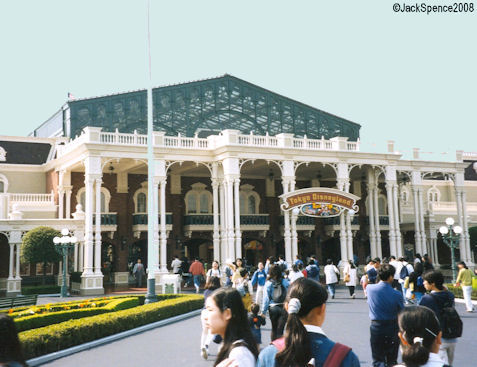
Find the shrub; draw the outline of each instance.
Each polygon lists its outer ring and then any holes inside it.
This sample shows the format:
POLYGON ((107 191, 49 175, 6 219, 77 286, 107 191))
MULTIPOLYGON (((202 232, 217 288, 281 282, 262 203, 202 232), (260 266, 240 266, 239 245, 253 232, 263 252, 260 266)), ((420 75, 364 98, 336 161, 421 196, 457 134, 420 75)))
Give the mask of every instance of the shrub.
MULTIPOLYGON (((453 293, 456 298, 463 298, 463 294, 462 289, 461 287, 456 287, 452 284, 446 284, 447 289, 453 293)), ((471 298, 474 300, 477 300, 477 289, 473 289, 471 298)))
POLYGON ((52 285, 45 285, 41 286, 34 286, 22 287, 22 293, 23 295, 44 294, 55 294, 60 293, 61 289, 61 287, 60 286, 52 285))
POLYGON ((132 297, 126 298, 112 300, 102 307, 98 307, 81 309, 71 309, 62 311, 54 312, 41 313, 29 316, 19 317, 15 319, 15 324, 18 332, 43 327, 49 325, 55 324, 70 320, 77 319, 126 309, 138 306, 139 304, 137 297, 132 297))
POLYGON ((203 304, 203 297, 196 295, 183 295, 172 297, 161 297, 162 301, 125 310, 98 315, 80 319, 67 321, 57 324, 21 332, 19 336, 25 356, 28 359, 57 351, 94 340, 137 327, 201 308, 203 304))

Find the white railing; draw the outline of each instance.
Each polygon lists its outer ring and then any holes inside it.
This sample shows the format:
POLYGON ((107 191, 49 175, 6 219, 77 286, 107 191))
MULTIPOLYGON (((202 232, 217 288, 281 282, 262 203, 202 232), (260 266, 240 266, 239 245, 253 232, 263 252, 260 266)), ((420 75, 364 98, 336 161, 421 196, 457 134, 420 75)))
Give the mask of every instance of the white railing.
MULTIPOLYGON (((193 137, 175 136, 167 136, 162 132, 153 132, 153 145, 157 147, 163 147, 183 149, 192 149, 205 150, 214 149, 221 146, 231 145, 248 146, 271 148, 281 147, 302 150, 315 150, 352 151, 356 152, 359 151, 360 142, 348 142, 347 138, 339 137, 328 140, 322 139, 297 138, 290 134, 280 134, 276 136, 248 134, 250 135, 244 135, 235 130, 226 130, 217 135, 210 136, 207 138, 199 138, 197 135, 193 137)), ((59 157, 64 155, 83 143, 89 143, 106 144, 128 146, 147 146, 147 135, 139 134, 135 130, 133 134, 114 132, 102 132, 101 128, 91 127, 86 127, 81 135, 67 144, 57 146, 57 151, 59 157)))
MULTIPOLYGON (((440 212, 447 213, 457 213, 457 206, 456 202, 440 201, 438 202, 430 202, 429 205, 430 211, 436 213, 440 212)), ((466 202, 465 204, 467 211, 468 214, 477 214, 477 202, 466 202)))
POLYGON ((10 193, 6 194, 11 205, 12 204, 19 203, 23 204, 34 205, 55 205, 54 198, 54 193, 52 192, 49 194, 25 193, 10 193))

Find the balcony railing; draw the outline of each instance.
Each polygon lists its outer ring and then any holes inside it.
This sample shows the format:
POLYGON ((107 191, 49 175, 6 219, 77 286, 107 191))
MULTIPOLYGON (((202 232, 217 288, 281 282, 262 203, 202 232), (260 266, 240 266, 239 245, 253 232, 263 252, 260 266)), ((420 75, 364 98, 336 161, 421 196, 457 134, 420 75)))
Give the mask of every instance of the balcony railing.
POLYGON ((52 192, 48 194, 38 193, 10 193, 0 194, 7 197, 10 204, 11 205, 16 203, 33 206, 50 205, 55 205, 54 197, 54 193, 52 192))
MULTIPOLYGON (((380 215, 379 218, 379 224, 384 226, 388 226, 389 224, 389 216, 385 215, 380 215)), ((369 225, 369 217, 366 217, 365 220, 365 224, 369 225)))
POLYGON ((269 214, 255 214, 251 215, 240 215, 240 224, 243 225, 269 225, 269 214))
MULTIPOLYGON (((340 225, 340 216, 336 216, 338 217, 332 217, 324 218, 324 224, 327 225, 340 225)), ((357 216, 353 216, 351 219, 351 225, 359 225, 359 217, 357 216)))
POLYGON ((189 214, 184 217, 184 224, 187 225, 209 225, 207 226, 213 225, 213 215, 211 214, 189 214))
MULTIPOLYGON (((133 225, 147 225, 148 223, 148 214, 144 213, 139 213, 137 214, 133 214, 133 225)), ((172 225, 172 213, 166 213, 166 225, 172 225)), ((159 224, 160 222, 160 214, 159 216, 159 224)))
MULTIPOLYGON (((153 146, 182 149, 186 149, 209 150, 228 145, 243 146, 254 146, 264 148, 289 148, 301 150, 319 150, 342 151, 359 151, 360 145, 359 140, 355 142, 348 142, 346 137, 336 137, 328 140, 320 139, 297 138, 290 134, 279 134, 275 136, 271 136, 267 135, 263 136, 251 134, 245 135, 236 130, 225 130, 218 135, 211 135, 206 138, 199 138, 197 135, 193 137, 175 136, 165 136, 165 132, 153 132, 153 146)), ((112 145, 133 146, 147 146, 147 135, 143 135, 136 133, 104 132, 99 127, 86 127, 81 135, 65 145, 57 145, 58 156, 63 156, 79 145, 85 143, 92 143, 112 145)))
MULTIPOLYGON (((117 225, 117 213, 101 213, 101 225, 117 225)), ((93 214, 93 223, 95 226, 96 222, 96 214, 93 214)))

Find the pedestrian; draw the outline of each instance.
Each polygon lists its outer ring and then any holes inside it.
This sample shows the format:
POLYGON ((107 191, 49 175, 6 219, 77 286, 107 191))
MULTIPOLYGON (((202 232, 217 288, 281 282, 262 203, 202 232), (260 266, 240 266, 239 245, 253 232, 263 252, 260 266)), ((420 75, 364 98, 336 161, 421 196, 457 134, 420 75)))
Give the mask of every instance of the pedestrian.
POLYGON ((204 288, 204 305, 203 309, 201 313, 201 319, 202 329, 200 349, 201 349, 201 355, 203 359, 208 359, 208 350, 210 342, 212 339, 213 335, 210 330, 206 323, 206 303, 207 299, 216 289, 220 288, 220 278, 215 276, 210 276, 207 281, 204 288))
POLYGON ((221 272, 219 268, 219 264, 217 260, 214 260, 212 263, 212 267, 207 271, 206 276, 206 283, 207 283, 210 277, 214 276, 219 278, 220 280, 221 276, 221 272))
POLYGON ((422 260, 423 258, 422 264, 423 262, 423 267, 424 273, 431 270, 434 270, 434 267, 432 263, 432 259, 430 258, 428 254, 424 254, 422 260))
POLYGON ((409 283, 409 276, 414 270, 413 266, 409 263, 407 262, 407 258, 405 257, 401 257, 400 260, 402 262, 403 266, 401 269, 399 277, 400 277, 399 281, 401 284, 403 296, 404 301, 406 305, 410 303, 410 298, 412 298, 408 295, 409 283))
POLYGON ((245 268, 241 268, 240 273, 241 277, 240 277, 235 285, 235 287, 240 294, 241 294, 245 309, 246 308, 247 310, 252 302, 253 292, 253 288, 251 285, 251 281, 249 280, 249 276, 248 272, 245 268))
POLYGON ((174 258, 172 262, 171 261, 171 266, 173 274, 179 274, 179 276, 182 272, 181 269, 182 261, 180 260, 179 259, 177 255, 174 255, 174 258))
POLYGON ((202 281, 202 277, 205 276, 205 271, 202 263, 200 262, 198 257, 195 257, 195 258, 194 262, 190 265, 189 272, 192 275, 193 279, 194 286, 196 290, 196 293, 199 293, 201 281, 202 281))
POLYGON ((416 253, 414 259, 414 265, 418 264, 416 263, 420 263, 422 262, 422 258, 420 254, 418 253, 416 253))
POLYGON ((264 266, 262 262, 258 262, 258 268, 254 273, 251 280, 252 287, 256 285, 257 285, 255 302, 259 305, 261 305, 263 300, 264 289, 266 281, 267 275, 265 271, 264 266))
POLYGON ((331 259, 327 259, 327 264, 324 269, 324 271, 326 282, 327 287, 331 297, 333 300, 335 297, 335 288, 338 281, 339 272, 338 268, 334 265, 332 260, 331 259))
POLYGON ((269 267, 275 263, 274 257, 271 256, 267 258, 265 265, 265 271, 268 275, 269 271, 269 267))
POLYGON ((234 288, 238 284, 239 280, 241 277, 240 273, 243 268, 243 262, 241 258, 237 258, 235 262, 235 263, 230 264, 233 271, 232 282, 234 288))
POLYGON ((419 304, 421 299, 425 292, 424 282, 422 277, 423 271, 423 266, 422 262, 417 262, 414 267, 414 272, 411 273, 409 277, 409 287, 412 292, 412 297, 415 303, 419 304))
POLYGON ((288 265, 286 261, 284 259, 283 255, 279 255, 278 258, 278 262, 277 260, 276 264, 281 266, 282 270, 282 272, 284 272, 288 269, 288 265))
POLYGON ((9 316, 5 313, 0 313, 0 365, 4 366, 18 367, 23 366, 27 366, 22 350, 15 324, 14 320, 9 316))
POLYGON ((394 366, 397 362, 397 358, 399 345, 397 315, 404 308, 404 304, 402 294, 392 288, 395 270, 393 266, 388 264, 383 264, 378 270, 378 274, 380 281, 378 284, 369 284, 367 287, 367 301, 369 308, 369 316, 371 320, 370 331, 370 340, 373 362, 373 366, 378 367, 383 367, 394 366))
POLYGON ((231 287, 233 283, 232 284, 233 271, 234 267, 231 259, 227 259, 226 262, 225 269, 224 267, 225 279, 225 286, 227 287, 231 287))
POLYGON ((354 263, 353 261, 349 260, 345 266, 344 269, 344 278, 345 284, 348 288, 350 296, 350 298, 355 298, 355 288, 357 284, 358 276, 357 268, 354 263))
POLYGON ((423 296, 420 303, 421 306, 425 306, 434 311, 439 321, 441 329, 443 332, 439 349, 439 355, 444 362, 449 365, 453 364, 454 355, 457 339, 461 335, 462 329, 462 322, 455 310, 454 294, 444 288, 444 277, 442 273, 438 271, 432 270, 423 275, 425 288, 430 293, 423 296), (449 312, 453 313, 453 317, 457 320, 458 326, 451 324, 448 317, 449 312))
POLYGON ((319 279, 320 274, 320 270, 318 266, 315 261, 316 260, 310 259, 307 267, 306 268, 306 277, 309 279, 319 282, 320 278, 319 279))
POLYGON ((136 280, 136 284, 138 288, 141 288, 142 286, 142 279, 145 274, 145 271, 144 266, 142 263, 141 259, 137 259, 137 263, 134 265, 133 272, 134 277, 135 275, 136 280))
POLYGON ((296 257, 296 259, 294 263, 295 264, 298 266, 301 265, 303 266, 304 264, 302 260, 301 259, 300 255, 297 254, 296 257))
POLYGON ((297 264, 293 264, 292 267, 292 268, 288 275, 289 282, 292 283, 297 279, 303 277, 304 277, 304 275, 299 269, 297 264))
POLYGON ((438 354, 442 334, 439 323, 434 313, 426 307, 418 306, 411 306, 404 309, 399 316, 399 338, 401 343, 403 364, 398 365, 395 367, 441 367, 446 366, 438 354))
POLYGON ((218 353, 214 366, 221 367, 231 366, 248 367, 255 367, 256 359, 258 355, 258 348, 248 323, 247 314, 240 295, 236 289, 232 288, 219 288, 207 298, 206 305, 206 324, 213 334, 219 334, 223 339, 223 343, 218 353))
POLYGON ((271 265, 269 269, 269 275, 265 285, 265 290, 261 310, 262 316, 265 316, 268 310, 272 326, 271 335, 271 340, 277 339, 277 338, 282 336, 287 317, 287 314, 283 306, 289 284, 287 279, 283 278, 281 268, 279 265, 271 265))
POLYGON ((395 256, 390 256, 390 259, 389 264, 393 266, 396 270, 394 276, 393 285, 392 283, 393 288, 399 291, 400 292, 402 292, 402 289, 400 281, 400 274, 403 267, 403 263, 399 260, 397 260, 395 256))
POLYGON ((466 312, 473 312, 474 310, 471 297, 472 293, 472 272, 463 261, 462 261, 457 264, 459 271, 457 278, 455 286, 457 287, 461 286, 466 307, 466 312))
POLYGON ((377 270, 379 267, 379 263, 374 260, 370 260, 367 267, 368 270, 366 270, 367 280, 367 284, 375 284, 377 281, 378 272, 377 270))
POLYGON ((260 309, 260 305, 256 303, 252 303, 250 306, 250 312, 248 316, 248 319, 251 330, 259 349, 261 342, 261 326, 265 325, 266 324, 266 320, 263 316, 259 315, 260 309))
POLYGON ((325 319, 327 292, 321 284, 306 278, 299 278, 291 285, 285 303, 288 315, 285 337, 274 341, 260 353, 257 363, 257 367, 291 366, 296 367, 316 366, 351 367, 360 367, 359 358, 352 352, 350 348, 330 340, 321 328, 325 319))
POLYGON ((364 294, 365 298, 367 298, 367 294, 366 290, 367 284, 368 286, 367 274, 363 274, 360 279, 360 283, 362 287, 364 294))

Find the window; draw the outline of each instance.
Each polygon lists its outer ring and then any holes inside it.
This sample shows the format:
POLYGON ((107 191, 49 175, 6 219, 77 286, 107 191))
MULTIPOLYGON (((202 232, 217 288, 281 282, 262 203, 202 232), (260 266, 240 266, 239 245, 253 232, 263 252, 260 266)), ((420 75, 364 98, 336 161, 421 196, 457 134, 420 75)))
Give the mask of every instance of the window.
MULTIPOLYGON (((101 200, 101 205, 100 207, 101 213, 109 213, 109 205, 111 197, 111 196, 108 189, 104 187, 101 187, 101 192, 100 196, 101 200)), ((79 202, 82 206, 84 211, 86 209, 85 204, 85 200, 86 194, 85 189, 83 186, 78 192, 76 197, 78 204, 79 202)), ((96 210, 95 198, 95 194, 93 194, 93 212, 97 211, 96 210)))
POLYGON ((186 193, 184 200, 186 205, 186 214, 205 214, 212 213, 212 194, 206 189, 206 185, 202 183, 196 183, 191 185, 192 189, 186 193))
POLYGON ((4 189, 4 182, 2 181, 0 181, 0 193, 4 193, 5 192, 4 189))
POLYGON ((405 205, 409 204, 409 191, 405 188, 404 187, 401 191, 401 198, 403 205, 405 205))
POLYGON ((2 174, 0 174, 0 193, 6 193, 8 190, 8 181, 7 177, 2 174))
POLYGON ((259 208, 260 198, 257 192, 254 191, 254 186, 247 184, 240 186, 240 213, 246 215, 251 215, 259 213, 259 208))
POLYGON ((387 200, 385 196, 381 194, 381 195, 378 196, 378 205, 379 215, 387 215, 387 200))
POLYGON ((145 193, 141 192, 137 195, 137 201, 136 212, 139 213, 146 213, 147 211, 147 198, 145 193))
POLYGON ((431 210, 433 209, 433 205, 439 203, 440 199, 440 191, 434 186, 429 189, 427 194, 428 204, 429 209, 431 210))

